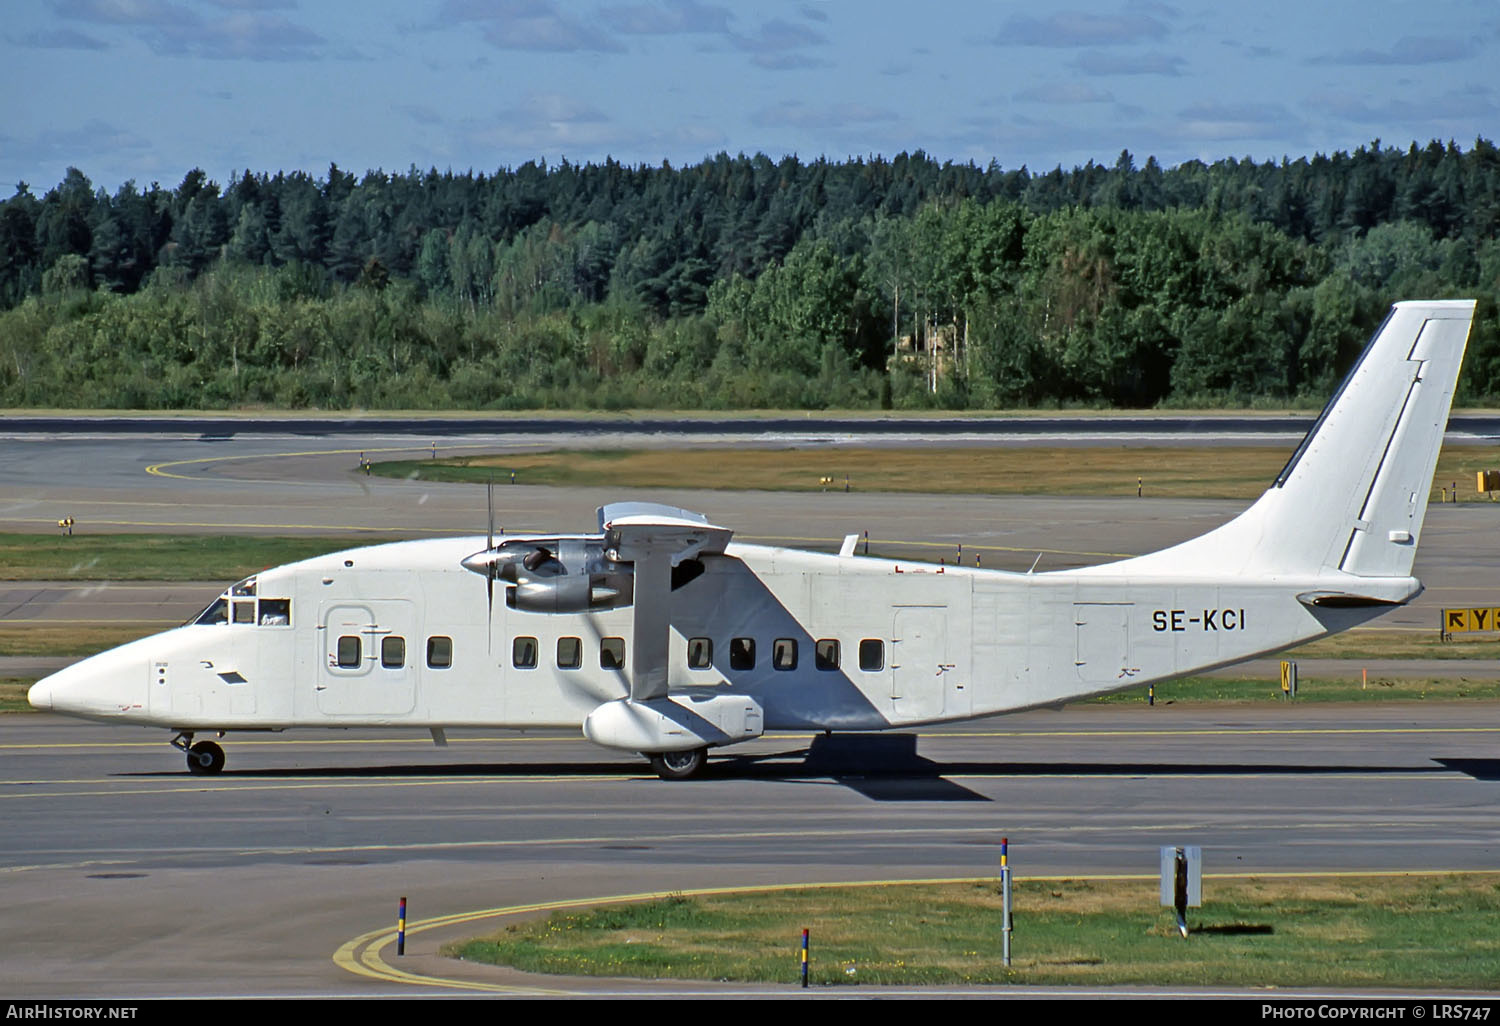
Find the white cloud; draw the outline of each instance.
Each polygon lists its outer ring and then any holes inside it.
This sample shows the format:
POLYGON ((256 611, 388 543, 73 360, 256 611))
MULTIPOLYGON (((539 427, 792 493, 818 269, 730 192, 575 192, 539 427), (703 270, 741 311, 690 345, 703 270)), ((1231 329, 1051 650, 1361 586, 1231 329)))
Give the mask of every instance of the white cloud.
POLYGON ((604 20, 616 31, 627 34, 656 35, 691 34, 727 34, 733 15, 729 8, 690 0, 664 0, 661 4, 635 4, 603 7, 600 12, 604 20))
POLYGON ((625 51, 623 45, 611 36, 586 21, 562 12, 549 0, 448 0, 438 21, 442 27, 454 22, 479 24, 484 39, 498 49, 524 51, 612 53, 625 51))
POLYGON ((1187 62, 1181 57, 1160 52, 1128 54, 1090 50, 1082 53, 1074 60, 1074 66, 1085 73, 1098 76, 1117 75, 1149 75, 1180 76, 1187 62))
POLYGON ((995 40, 998 44, 1058 48, 1125 44, 1164 38, 1168 33, 1167 25, 1151 15, 1139 13, 1112 15, 1073 10, 1057 12, 1042 18, 1013 17, 1004 24, 995 40))
POLYGON ((1038 85, 1015 94, 1015 99, 1052 104, 1078 104, 1110 102, 1115 98, 1110 93, 1096 89, 1086 83, 1076 82, 1056 82, 1038 85))
POLYGON ((1344 65, 1409 66, 1446 63, 1467 59, 1478 54, 1478 48, 1472 38, 1461 38, 1419 36, 1406 36, 1396 41, 1389 50, 1348 50, 1335 54, 1313 58, 1312 63, 1331 63, 1344 65))
POLYGON ((1199 103, 1179 111, 1179 130, 1183 136, 1203 140, 1222 140, 1275 139, 1297 130, 1301 122, 1279 104, 1262 105, 1250 104, 1199 103))

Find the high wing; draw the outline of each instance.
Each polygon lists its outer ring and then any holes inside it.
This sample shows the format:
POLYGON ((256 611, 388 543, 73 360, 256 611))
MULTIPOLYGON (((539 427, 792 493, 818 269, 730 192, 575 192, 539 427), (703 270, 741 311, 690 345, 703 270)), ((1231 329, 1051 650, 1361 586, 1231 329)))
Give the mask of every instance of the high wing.
POLYGON ((637 702, 666 697, 668 690, 668 660, 670 629, 670 602, 672 570, 686 560, 723 553, 733 531, 710 524, 704 515, 671 506, 636 502, 621 502, 598 508, 599 524, 610 560, 633 564, 634 591, 630 699, 637 702))

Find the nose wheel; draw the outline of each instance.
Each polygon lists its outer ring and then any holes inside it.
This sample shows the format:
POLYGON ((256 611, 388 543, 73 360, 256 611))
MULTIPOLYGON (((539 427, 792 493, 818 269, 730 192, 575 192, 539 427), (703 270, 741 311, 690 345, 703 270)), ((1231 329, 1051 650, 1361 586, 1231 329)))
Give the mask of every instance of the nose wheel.
POLYGON ((187 768, 192 775, 214 775, 222 772, 226 759, 223 747, 212 741, 203 741, 192 743, 192 735, 189 731, 177 735, 172 741, 172 745, 185 753, 187 768))

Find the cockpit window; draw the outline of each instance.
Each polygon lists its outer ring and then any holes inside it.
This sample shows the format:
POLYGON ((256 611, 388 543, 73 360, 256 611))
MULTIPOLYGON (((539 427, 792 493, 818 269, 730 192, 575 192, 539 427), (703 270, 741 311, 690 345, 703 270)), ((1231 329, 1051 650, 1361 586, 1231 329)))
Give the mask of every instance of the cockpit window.
POLYGON ((254 597, 256 594, 256 578, 252 577, 239 582, 232 586, 231 593, 234 597, 254 597))
POLYGON ((229 603, 226 598, 221 596, 190 622, 197 625, 227 624, 229 615, 229 603))
POLYGON ((290 624, 290 599, 280 599, 262 598, 259 603, 259 626, 286 626, 290 624))
POLYGON ((255 599, 237 599, 233 604, 233 622, 237 624, 254 624, 256 618, 255 599))

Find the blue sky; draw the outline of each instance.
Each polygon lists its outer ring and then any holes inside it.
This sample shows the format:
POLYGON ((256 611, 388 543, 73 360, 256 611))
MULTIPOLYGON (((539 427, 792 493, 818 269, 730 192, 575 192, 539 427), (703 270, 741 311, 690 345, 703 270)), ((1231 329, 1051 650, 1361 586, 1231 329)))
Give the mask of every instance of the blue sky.
POLYGON ((325 172, 331 161, 348 170, 421 168, 488 171, 533 159, 685 164, 722 151, 835 158, 923 149, 940 159, 1041 169, 1154 154, 1164 165, 1234 156, 1277 159, 1355 147, 1378 137, 1387 144, 1500 137, 1500 5, 1491 0, 1310 0, 1236 4, 1194 2, 914 3, 909 0, 793 0, 732 4, 703 0, 339 0, 11 0, 0 23, 0 81, 10 101, 0 125, 0 196, 25 179, 37 194, 57 183, 71 164, 111 192, 126 179, 174 185, 195 165, 222 183, 239 169, 325 172))

